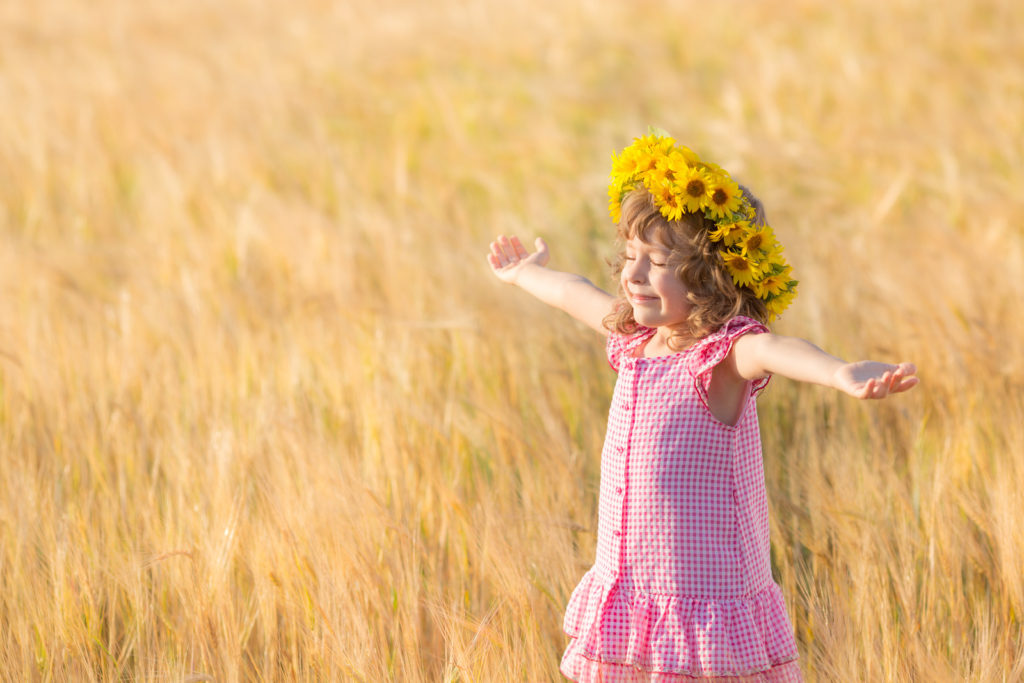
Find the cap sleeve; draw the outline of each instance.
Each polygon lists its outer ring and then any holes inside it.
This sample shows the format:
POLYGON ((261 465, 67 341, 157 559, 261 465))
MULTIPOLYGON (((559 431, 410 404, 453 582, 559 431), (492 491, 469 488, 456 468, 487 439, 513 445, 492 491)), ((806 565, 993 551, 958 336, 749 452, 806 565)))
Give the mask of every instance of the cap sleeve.
POLYGON ((612 331, 607 337, 606 346, 606 350, 608 362, 612 369, 618 372, 622 358, 630 353, 637 345, 641 341, 654 332, 651 328, 640 327, 636 332, 624 335, 612 331))
MULTIPOLYGON (((766 333, 770 330, 763 324, 749 317, 737 316, 726 323, 722 328, 701 340, 692 348, 688 358, 688 368, 694 380, 696 390, 702 402, 707 406, 708 402, 708 390, 713 369, 724 360, 729 353, 735 341, 744 335, 766 333)), ((755 396, 761 392, 768 383, 770 376, 751 381, 751 396, 755 396)))

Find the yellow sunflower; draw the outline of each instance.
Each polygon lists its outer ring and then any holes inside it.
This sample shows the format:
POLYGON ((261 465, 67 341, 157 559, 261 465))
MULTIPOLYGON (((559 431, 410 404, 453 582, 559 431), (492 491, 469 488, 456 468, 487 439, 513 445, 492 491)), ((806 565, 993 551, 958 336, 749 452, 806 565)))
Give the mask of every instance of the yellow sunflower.
POLYGON ((611 177, 614 184, 634 175, 636 171, 636 158, 631 149, 627 147, 620 155, 612 154, 612 166, 611 177))
POLYGON ((779 296, 789 289, 791 278, 791 267, 787 265, 774 272, 765 275, 760 281, 755 283, 754 290, 760 298, 767 299, 779 296))
POLYGON ((681 156, 687 165, 692 166, 697 166, 702 164, 702 163, 698 155, 691 149, 685 146, 680 145, 675 147, 675 151, 681 156))
POLYGON ((720 174, 724 176, 729 174, 719 165, 715 163, 707 161, 699 161, 699 167, 712 175, 720 174))
POLYGON ((650 149, 631 146, 623 150, 621 154, 617 156, 613 154, 612 173, 612 181, 622 183, 637 179, 640 175, 654 167, 660 153, 656 153, 650 149))
POLYGON ((656 186, 662 181, 672 184, 676 183, 686 171, 688 167, 686 156, 677 149, 672 149, 668 153, 657 158, 655 168, 648 172, 645 176, 645 180, 648 178, 652 179, 652 184, 656 186))
POLYGON ((703 210, 707 206, 709 199, 709 193, 710 179, 706 172, 694 167, 687 167, 680 177, 678 182, 682 189, 681 194, 685 201, 686 211, 695 212, 703 210))
POLYGON ((660 208, 662 215, 669 220, 679 220, 685 211, 685 201, 683 197, 674 191, 676 186, 669 183, 664 183, 657 194, 655 194, 655 202, 660 208))
POLYGON ((623 197, 634 185, 636 181, 627 179, 613 180, 608 189, 609 211, 614 221, 618 223, 621 216, 621 202, 623 197))
POLYGON ((773 241, 771 249, 766 254, 763 260, 763 266, 764 272, 769 273, 776 271, 777 269, 787 267, 788 265, 783 254, 783 249, 777 241, 773 241))
POLYGON ((714 242, 722 241, 727 246, 734 246, 750 228, 749 221, 738 221, 736 222, 721 222, 716 224, 716 228, 709 232, 709 238, 714 242))
POLYGON ((631 148, 651 154, 666 154, 672 149, 675 143, 674 139, 668 136, 655 134, 654 133, 635 138, 631 148))
POLYGON ((742 236, 736 243, 740 248, 743 254, 749 257, 761 260, 774 253, 776 247, 774 235, 772 230, 769 226, 765 226, 758 228, 752 226, 745 230, 742 236))
POLYGON ((729 251, 723 251, 721 254, 725 265, 734 282, 738 286, 752 286, 760 275, 760 270, 756 264, 740 253, 729 251))
POLYGON ((766 305, 769 315, 769 321, 774 321, 792 302, 796 294, 795 289, 791 288, 787 288, 777 295, 773 296, 766 301, 766 305))
POLYGON ((661 158, 661 155, 655 152, 639 151, 637 154, 636 166, 638 175, 642 175, 655 168, 659 159, 661 158))
POLYGON ((617 190, 613 195, 610 189, 609 205, 608 206, 610 215, 611 215, 613 222, 617 224, 621 219, 621 204, 617 190))
POLYGON ((739 211, 743 202, 743 196, 738 184, 725 174, 716 174, 712 177, 712 181, 709 191, 708 211, 713 218, 718 219, 726 218, 739 211))
POLYGON ((643 183, 652 194, 657 194, 664 185, 670 185, 674 182, 675 176, 675 172, 669 164, 668 157, 662 156, 656 160, 656 166, 643 175, 643 183))

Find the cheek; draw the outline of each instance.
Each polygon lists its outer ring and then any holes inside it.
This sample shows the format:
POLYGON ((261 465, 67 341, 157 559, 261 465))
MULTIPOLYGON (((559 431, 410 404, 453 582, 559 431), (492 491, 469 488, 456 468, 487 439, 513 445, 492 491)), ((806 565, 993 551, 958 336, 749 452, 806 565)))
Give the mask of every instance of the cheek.
POLYGON ((660 270, 651 276, 652 284, 655 284, 658 288, 667 293, 676 291, 682 288, 682 284, 675 276, 673 272, 665 270, 660 270))
POLYGON ((658 287, 665 297, 677 301, 687 301, 687 291, 685 286, 671 273, 666 273, 663 277, 659 278, 658 287))

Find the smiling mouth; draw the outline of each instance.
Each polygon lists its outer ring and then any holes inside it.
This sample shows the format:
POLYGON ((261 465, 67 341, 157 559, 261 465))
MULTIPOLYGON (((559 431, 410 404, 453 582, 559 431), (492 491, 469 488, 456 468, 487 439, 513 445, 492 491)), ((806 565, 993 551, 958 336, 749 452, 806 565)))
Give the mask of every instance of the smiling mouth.
POLYGON ((634 294, 630 294, 630 301, 634 304, 644 304, 653 302, 657 301, 657 297, 647 296, 634 294))

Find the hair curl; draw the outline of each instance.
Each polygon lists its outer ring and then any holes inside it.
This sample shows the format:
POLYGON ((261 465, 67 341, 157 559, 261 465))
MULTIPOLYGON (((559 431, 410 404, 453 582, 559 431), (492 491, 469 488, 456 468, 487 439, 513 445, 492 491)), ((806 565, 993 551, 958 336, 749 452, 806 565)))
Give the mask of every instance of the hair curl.
MULTIPOLYGON (((645 188, 631 190, 623 199, 621 216, 616 235, 622 248, 612 265, 614 274, 620 282, 613 311, 602 322, 607 329, 622 334, 634 333, 639 327, 621 284, 621 274, 625 261, 624 243, 635 237, 646 243, 658 243, 670 250, 670 262, 675 263, 675 275, 687 289, 687 297, 692 306, 684 329, 675 329, 669 340, 669 347, 679 351, 693 341, 715 332, 734 316, 743 315, 767 324, 768 314, 765 302, 747 287, 737 287, 724 267, 719 251, 720 245, 710 240, 709 233, 715 225, 701 213, 686 213, 678 220, 670 221, 662 215, 652 196, 645 188)), ((757 212, 756 223, 764 223, 763 206, 746 187, 740 187, 757 212)))

